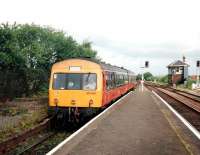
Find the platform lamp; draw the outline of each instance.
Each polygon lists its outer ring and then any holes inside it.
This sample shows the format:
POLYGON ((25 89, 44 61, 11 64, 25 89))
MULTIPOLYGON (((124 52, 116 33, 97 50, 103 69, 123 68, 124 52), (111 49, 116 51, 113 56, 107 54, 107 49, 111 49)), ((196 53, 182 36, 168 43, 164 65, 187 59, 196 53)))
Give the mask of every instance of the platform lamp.
POLYGON ((196 81, 198 88, 199 86, 199 79, 200 67, 200 61, 198 60, 196 64, 197 68, 197 81, 196 81))

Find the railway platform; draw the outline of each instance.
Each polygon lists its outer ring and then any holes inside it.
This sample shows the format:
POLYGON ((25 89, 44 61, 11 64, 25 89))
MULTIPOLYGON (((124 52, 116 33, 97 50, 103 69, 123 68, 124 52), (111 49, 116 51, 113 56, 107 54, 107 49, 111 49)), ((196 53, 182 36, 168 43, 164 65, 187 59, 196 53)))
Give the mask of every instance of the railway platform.
POLYGON ((71 137, 65 142, 48 154, 61 155, 59 154, 78 155, 102 155, 106 154, 113 155, 134 155, 193 155, 200 154, 200 142, 173 114, 162 102, 159 98, 158 98, 150 91, 145 88, 143 89, 139 88, 135 91, 130 93, 120 101, 116 106, 111 108, 112 110, 107 111, 105 115, 100 117, 89 125, 76 134, 71 137))

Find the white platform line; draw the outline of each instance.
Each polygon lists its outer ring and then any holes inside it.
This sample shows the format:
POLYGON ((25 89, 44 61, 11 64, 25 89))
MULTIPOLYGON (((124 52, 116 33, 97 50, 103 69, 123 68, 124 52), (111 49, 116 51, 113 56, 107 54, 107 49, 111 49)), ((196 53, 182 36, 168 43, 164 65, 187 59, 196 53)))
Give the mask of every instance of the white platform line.
POLYGON ((130 92, 118 100, 102 112, 98 115, 92 119, 78 130, 68 137, 63 141, 60 143, 54 148, 52 150, 45 155, 52 155, 58 150, 65 144, 77 135, 83 130, 89 126, 91 124, 97 119, 102 116, 102 115, 108 111, 119 102, 131 93, 132 91, 130 92))
POLYGON ((162 98, 156 93, 157 92, 152 91, 154 95, 160 99, 174 114, 182 121, 180 122, 183 122, 186 127, 200 140, 200 132, 195 128, 183 117, 170 105, 162 98))

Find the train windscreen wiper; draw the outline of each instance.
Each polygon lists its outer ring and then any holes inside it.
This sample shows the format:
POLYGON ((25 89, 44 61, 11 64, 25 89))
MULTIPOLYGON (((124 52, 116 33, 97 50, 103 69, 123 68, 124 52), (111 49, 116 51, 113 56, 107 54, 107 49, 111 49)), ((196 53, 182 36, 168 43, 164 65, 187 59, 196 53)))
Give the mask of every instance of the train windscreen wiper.
POLYGON ((89 72, 87 77, 86 80, 88 83, 89 79, 89 78, 91 74, 91 72, 89 72))

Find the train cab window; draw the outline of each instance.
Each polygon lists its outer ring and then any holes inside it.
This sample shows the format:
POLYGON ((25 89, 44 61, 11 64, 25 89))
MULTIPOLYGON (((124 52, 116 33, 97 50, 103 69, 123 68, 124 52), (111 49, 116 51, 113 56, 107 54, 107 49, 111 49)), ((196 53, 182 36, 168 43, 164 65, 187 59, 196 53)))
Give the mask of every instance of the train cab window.
POLYGON ((65 74, 67 75, 66 78, 66 88, 70 90, 80 90, 81 88, 81 75, 79 74, 65 74))
POLYGON ((95 90, 97 86, 97 75, 93 73, 55 73, 53 76, 53 89, 58 90, 95 90))
POLYGON ((92 73, 87 73, 89 74, 84 74, 83 77, 83 90, 95 90, 97 86, 97 78, 96 74, 92 73))
POLYGON ((80 90, 81 88, 81 75, 79 74, 73 74, 59 73, 55 73, 53 79, 54 77, 53 84, 53 88, 57 90, 63 90, 67 89, 72 90, 80 90))
POLYGON ((53 88, 56 89, 65 89, 65 85, 67 85, 65 83, 66 79, 66 75, 64 74, 54 74, 53 77, 53 88))

